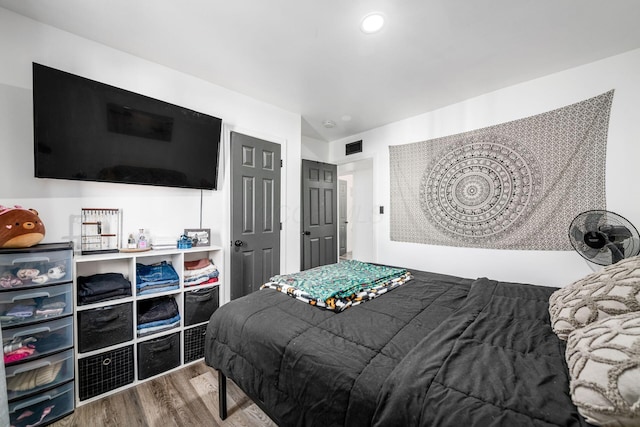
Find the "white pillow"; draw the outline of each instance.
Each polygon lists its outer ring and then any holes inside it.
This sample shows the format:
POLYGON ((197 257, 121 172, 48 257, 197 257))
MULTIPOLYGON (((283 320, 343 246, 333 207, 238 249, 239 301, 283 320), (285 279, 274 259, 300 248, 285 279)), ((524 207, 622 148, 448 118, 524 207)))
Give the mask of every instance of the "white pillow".
POLYGON ((593 273, 569 285, 554 292, 551 296, 549 302, 549 309, 552 327, 555 333, 562 339, 566 339, 570 332, 602 318, 636 311, 640 311, 640 256, 636 256, 605 267, 601 270, 593 273))
POLYGON ((569 335, 566 350, 566 358, 569 369, 571 397, 578 410, 589 422, 599 426, 640 426, 640 311, 601 319, 583 328, 574 331, 569 335))

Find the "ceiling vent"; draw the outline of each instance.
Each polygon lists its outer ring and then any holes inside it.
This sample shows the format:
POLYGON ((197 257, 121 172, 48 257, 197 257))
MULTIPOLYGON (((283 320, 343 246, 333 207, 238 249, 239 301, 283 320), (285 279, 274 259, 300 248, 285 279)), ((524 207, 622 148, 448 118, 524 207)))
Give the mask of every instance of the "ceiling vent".
POLYGON ((346 144, 345 149, 345 155, 349 155, 362 152, 362 140, 346 144))

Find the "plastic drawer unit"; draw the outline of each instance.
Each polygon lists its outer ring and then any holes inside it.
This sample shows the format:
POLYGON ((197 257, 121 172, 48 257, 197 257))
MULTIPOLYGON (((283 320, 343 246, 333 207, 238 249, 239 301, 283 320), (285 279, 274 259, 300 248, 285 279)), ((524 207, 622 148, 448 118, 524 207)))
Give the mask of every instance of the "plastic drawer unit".
POLYGON ((0 319, 2 322, 2 328, 14 326, 20 326, 37 322, 46 321, 70 315, 73 311, 72 288, 72 283, 64 284, 19 290, 7 291, 0 293, 0 319))
POLYGON ((0 321, 2 325, 2 335, 7 391, 11 424, 18 426, 35 425, 44 426, 74 411, 74 391, 73 284, 72 243, 37 244, 31 248, 11 249, 0 249, 0 321))
POLYGON ((72 349, 67 351, 29 362, 17 365, 6 367, 7 397, 11 400, 34 394, 44 389, 61 384, 73 379, 73 368, 74 362, 72 349))
POLYGON ((55 244, 43 244, 28 248, 5 250, 0 254, 0 288, 5 289, 20 289, 63 283, 72 281, 72 263, 73 249, 69 243, 55 244))
POLYGON ((28 361, 65 350, 73 347, 73 317, 66 317, 46 322, 8 329, 3 329, 2 336, 4 351, 4 362, 6 366, 11 366, 14 364, 28 361))
POLYGON ((73 382, 69 382, 65 384, 32 397, 15 402, 9 402, 9 412, 10 422, 12 426, 25 426, 34 425, 43 426, 58 420, 74 411, 74 389, 73 382))

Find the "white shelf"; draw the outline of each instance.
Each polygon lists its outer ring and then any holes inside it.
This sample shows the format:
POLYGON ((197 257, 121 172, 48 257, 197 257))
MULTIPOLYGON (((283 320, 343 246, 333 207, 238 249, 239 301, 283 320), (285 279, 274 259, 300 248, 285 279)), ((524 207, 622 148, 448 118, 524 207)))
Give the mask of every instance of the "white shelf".
MULTIPOLYGON (((132 340, 81 353, 78 344, 78 336, 79 324, 74 329, 74 343, 77 350, 75 359, 76 381, 76 405, 83 405, 157 377, 174 371, 187 364, 192 364, 195 360, 185 361, 185 352, 184 331, 203 326, 206 322, 185 326, 185 294, 195 290, 218 288, 218 301, 224 301, 223 275, 221 269, 223 265, 223 249, 218 246, 200 246, 188 249, 154 249, 142 252, 127 252, 81 255, 76 255, 74 259, 74 292, 73 296, 76 313, 94 309, 114 306, 125 303, 130 303, 132 307, 133 325, 132 340), (134 367, 133 382, 90 398, 80 401, 81 374, 79 367, 79 360, 109 352, 128 346, 133 346, 133 363, 134 367), (138 344, 158 338, 165 337, 176 333, 180 333, 180 363, 178 367, 169 369, 161 374, 141 380, 138 379, 138 344), (90 304, 78 305, 77 286, 77 277, 101 273, 122 273, 131 283, 132 296, 108 300, 90 304), (173 296, 176 300, 181 319, 178 327, 139 337, 136 326, 138 302, 165 296, 173 296), (149 264, 165 261, 172 264, 179 277, 179 287, 174 290, 150 294, 136 295, 136 263, 149 264), (218 282, 189 286, 184 286, 184 262, 204 258, 211 259, 218 269, 218 282)), ((78 315, 74 314, 76 322, 78 315)))
POLYGON ((76 263, 103 261, 113 259, 120 259, 141 258, 157 256, 164 256, 180 254, 186 254, 207 252, 216 251, 222 251, 222 248, 218 246, 199 246, 186 249, 179 249, 175 248, 167 249, 154 249, 138 252, 124 252, 82 255, 76 255, 74 259, 76 263))

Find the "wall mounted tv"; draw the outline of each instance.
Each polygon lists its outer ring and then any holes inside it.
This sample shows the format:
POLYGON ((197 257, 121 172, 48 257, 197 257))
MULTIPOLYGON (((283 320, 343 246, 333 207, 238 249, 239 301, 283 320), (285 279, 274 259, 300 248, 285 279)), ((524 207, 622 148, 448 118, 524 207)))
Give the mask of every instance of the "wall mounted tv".
POLYGON ((34 140, 35 177, 206 189, 216 189, 219 158, 222 120, 215 117, 35 63, 33 69, 34 140))

